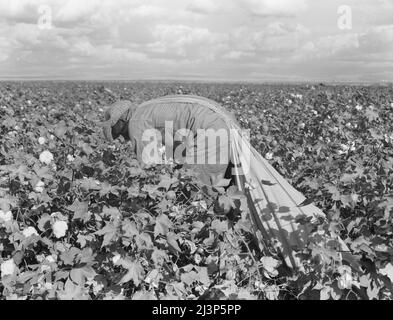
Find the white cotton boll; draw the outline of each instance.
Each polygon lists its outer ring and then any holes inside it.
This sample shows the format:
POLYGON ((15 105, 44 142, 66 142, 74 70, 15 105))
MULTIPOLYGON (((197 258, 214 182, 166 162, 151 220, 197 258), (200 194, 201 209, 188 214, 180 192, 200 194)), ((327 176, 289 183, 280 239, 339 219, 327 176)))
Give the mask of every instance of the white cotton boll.
POLYGON ((202 261, 202 259, 201 254, 200 256, 197 252, 194 256, 194 261, 198 266, 202 261))
POLYGON ((44 145, 46 143, 46 139, 43 137, 39 137, 38 141, 40 145, 44 145))
POLYGON ((43 254, 38 255, 36 256, 36 260, 41 263, 44 261, 45 257, 43 254))
POLYGON ((44 286, 46 290, 52 290, 53 286, 53 284, 49 282, 45 282, 44 286))
POLYGON ((358 104, 358 106, 357 104, 355 108, 357 111, 361 111, 363 108, 362 106, 358 104))
POLYGON ((40 180, 41 181, 38 181, 36 185, 34 190, 39 193, 42 193, 44 190, 45 183, 44 182, 40 180))
POLYGON ((41 272, 43 272, 43 273, 51 271, 51 267, 48 265, 42 265, 41 268, 41 272))
POLYGON ((346 272, 339 278, 338 283, 338 287, 342 290, 347 289, 351 289, 352 287, 353 279, 351 274, 347 272, 346 272))
POLYGON ((12 217, 12 212, 10 211, 5 212, 1 210, 0 211, 0 222, 8 222, 12 220, 13 216, 12 217))
POLYGON ((49 165, 54 159, 53 155, 50 151, 46 150, 42 152, 39 157, 39 160, 43 163, 47 165, 49 165))
POLYGON ((34 227, 29 227, 25 229, 24 229, 22 233, 23 233, 23 235, 27 238, 34 235, 38 236, 38 233, 34 227))
POLYGON ((270 152, 266 154, 265 157, 267 160, 272 160, 273 158, 273 153, 270 152))
POLYGON ((53 231, 56 237, 57 238, 61 238, 65 236, 67 229, 68 231, 68 226, 66 222, 64 221, 56 221, 53 225, 53 231))
POLYGON ((52 256, 48 256, 44 259, 50 263, 54 263, 56 261, 54 257, 52 256))
POLYGON ((67 154, 67 159, 69 162, 73 162, 75 160, 74 156, 73 156, 69 154, 68 156, 67 154))
POLYGON ((4 261, 1 265, 1 276, 3 277, 8 275, 12 275, 16 272, 17 268, 17 267, 13 259, 9 259, 11 260, 4 261))
POLYGON ((345 144, 341 144, 341 150, 339 150, 339 154, 344 154, 348 153, 349 149, 350 151, 350 146, 349 146, 345 144))
POLYGON ((115 255, 112 259, 112 262, 116 265, 121 259, 121 255, 119 254, 115 255))
POLYGON ((349 150, 349 146, 345 144, 341 144, 342 149, 345 150, 349 150))
POLYGON ((67 216, 66 218, 61 212, 53 212, 52 214, 51 212, 51 217, 58 220, 67 220, 67 216))

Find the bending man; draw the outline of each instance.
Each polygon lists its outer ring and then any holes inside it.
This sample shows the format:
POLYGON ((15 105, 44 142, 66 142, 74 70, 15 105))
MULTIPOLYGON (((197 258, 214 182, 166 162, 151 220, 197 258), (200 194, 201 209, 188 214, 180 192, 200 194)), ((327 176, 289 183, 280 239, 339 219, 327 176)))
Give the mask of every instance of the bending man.
POLYGON ((107 121, 103 131, 108 140, 115 139, 121 135, 126 139, 133 142, 138 160, 143 164, 148 164, 160 162, 160 146, 165 145, 165 155, 167 159, 171 158, 194 170, 202 182, 209 185, 213 185, 226 176, 230 178, 229 165, 231 161, 230 132, 228 121, 236 122, 235 117, 214 101, 201 97, 189 95, 174 95, 163 97, 145 102, 139 105, 135 105, 129 101, 120 101, 115 103, 107 109, 105 116, 107 121))

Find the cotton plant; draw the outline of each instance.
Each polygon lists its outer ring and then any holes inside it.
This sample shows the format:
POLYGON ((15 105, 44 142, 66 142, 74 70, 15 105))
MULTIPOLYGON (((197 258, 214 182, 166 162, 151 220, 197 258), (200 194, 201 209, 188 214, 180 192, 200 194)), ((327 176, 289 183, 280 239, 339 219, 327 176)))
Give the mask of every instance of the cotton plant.
POLYGON ((272 160, 273 158, 273 153, 272 152, 268 152, 267 154, 266 152, 265 158, 268 160, 272 160))
POLYGON ((6 211, 6 212, 2 210, 0 210, 0 226, 2 223, 6 223, 12 221, 13 217, 12 212, 10 211, 6 211))
POLYGON ((38 236, 39 235, 36 229, 35 228, 30 226, 31 227, 28 227, 22 231, 22 233, 26 238, 36 235, 34 236, 38 236))
POLYGON ((40 154, 39 159, 43 164, 50 165, 53 160, 54 160, 54 156, 53 155, 50 151, 46 150, 40 154))
POLYGON ((39 137, 38 142, 40 145, 44 145, 46 143, 46 139, 43 137, 39 137))
POLYGON ((1 263, 0 269, 1 273, 1 277, 10 276, 14 275, 17 271, 17 266, 12 258, 10 259, 5 261, 1 263))
POLYGON ((60 239, 61 238, 65 236, 68 229, 68 225, 67 222, 60 220, 58 220, 54 222, 52 226, 53 232, 56 238, 60 239))
POLYGON ((35 186, 34 190, 39 193, 42 193, 44 190, 45 184, 44 182, 40 180, 40 182, 39 180, 35 186))

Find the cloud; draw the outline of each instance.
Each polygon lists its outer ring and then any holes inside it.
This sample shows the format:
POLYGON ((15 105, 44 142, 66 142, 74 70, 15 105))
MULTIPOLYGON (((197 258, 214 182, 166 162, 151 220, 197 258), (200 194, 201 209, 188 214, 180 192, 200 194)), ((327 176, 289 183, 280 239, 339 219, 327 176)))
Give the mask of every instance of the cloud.
POLYGON ((18 1, 8 0, 0 0, 0 21, 4 21, 26 23, 36 23, 38 19, 38 10, 41 4, 42 4, 42 0, 22 0, 18 1))
POLYGON ((92 16, 94 12, 96 12, 100 6, 100 2, 96 0, 85 0, 81 1, 77 0, 67 0, 60 6, 58 10, 55 11, 55 16, 53 20, 63 22, 76 22, 85 19, 92 16))
POLYGON ((362 79, 380 76, 393 79, 392 63, 393 29, 391 15, 393 4, 391 0, 347 0, 353 11, 353 30, 342 31, 337 28, 337 7, 340 1, 308 0, 84 0, 0 0, 0 74, 8 76, 41 74, 45 75, 62 74, 67 71, 71 77, 90 75, 98 78, 128 76, 170 77, 229 78, 244 79, 262 77, 290 79, 350 78, 356 72, 355 78, 362 79), (38 29, 39 5, 49 5, 52 12, 53 29, 48 30, 38 29))
POLYGON ((301 53, 301 57, 304 59, 311 58, 315 58, 330 57, 341 52, 344 52, 349 49, 358 48, 359 46, 359 35, 355 33, 356 34, 343 34, 331 36, 322 37, 316 40, 307 42, 300 48, 299 53, 301 53))
POLYGON ((140 16, 138 17, 160 18, 164 16, 170 12, 165 8, 153 5, 141 5, 131 10, 130 13, 133 15, 140 16))
POLYGON ((14 40, 1 36, 0 37, 0 62, 6 61, 9 57, 12 52, 15 45, 14 44, 14 40))
MULTIPOLYGON (((360 43, 361 47, 367 49, 367 52, 392 52, 393 48, 393 24, 389 25, 386 25, 374 27, 368 32, 362 35, 360 39, 360 43)), ((393 53, 391 57, 393 61, 393 53)))
POLYGON ((258 16, 293 16, 301 12, 305 11, 307 7, 306 0, 243 0, 242 5, 251 13, 258 16))
POLYGON ((230 36, 230 48, 235 49, 232 54, 225 55, 229 58, 234 59, 237 57, 243 59, 246 58, 254 58, 254 60, 267 60, 273 57, 278 59, 289 55, 297 49, 304 39, 310 32, 306 27, 300 24, 294 23, 273 22, 268 24, 261 30, 255 30, 248 27, 241 27, 235 30, 230 36))
POLYGON ((373 27, 362 33, 346 33, 329 36, 325 36, 312 41, 307 42, 298 50, 296 58, 303 59, 315 58, 316 59, 327 58, 339 60, 358 60, 362 61, 371 60, 378 60, 379 56, 382 60, 388 59, 393 61, 393 55, 391 55, 393 48, 393 25, 386 25, 373 27))
POLYGON ((254 54, 249 52, 234 50, 233 50, 226 53, 223 56, 223 58, 233 60, 238 60, 251 57, 255 55, 254 54))
POLYGON ((186 9, 193 12, 201 14, 210 14, 218 12, 221 6, 217 3, 220 1, 206 0, 199 0, 197 1, 193 1, 189 4, 187 5, 186 9))
POLYGON ((216 53, 225 43, 228 35, 211 32, 208 28, 195 28, 184 25, 157 25, 153 31, 153 35, 157 40, 149 46, 153 52, 174 55, 175 60, 180 57, 190 60, 210 60, 214 58, 216 53))

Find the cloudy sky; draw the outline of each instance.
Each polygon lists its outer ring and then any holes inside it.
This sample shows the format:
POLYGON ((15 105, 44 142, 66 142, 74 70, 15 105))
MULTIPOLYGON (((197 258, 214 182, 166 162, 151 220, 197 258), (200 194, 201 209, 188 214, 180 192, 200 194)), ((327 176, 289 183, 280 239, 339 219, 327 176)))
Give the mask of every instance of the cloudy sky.
POLYGON ((393 81, 393 0, 166 0, 0 0, 0 78, 97 79, 173 79, 275 81, 345 81, 360 82, 393 81))

